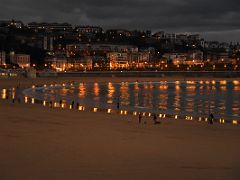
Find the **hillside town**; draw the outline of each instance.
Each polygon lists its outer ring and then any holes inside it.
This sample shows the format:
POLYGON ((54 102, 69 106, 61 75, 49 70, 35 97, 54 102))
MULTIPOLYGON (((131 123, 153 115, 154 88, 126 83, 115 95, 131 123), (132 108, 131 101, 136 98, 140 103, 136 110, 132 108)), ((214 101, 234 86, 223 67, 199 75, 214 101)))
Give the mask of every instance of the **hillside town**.
POLYGON ((113 29, 104 30, 101 26, 86 26, 72 25, 68 23, 44 23, 34 22, 26 24, 20 21, 10 20, 8 21, 0 21, 0 69, 17 68, 22 69, 33 68, 39 70, 46 70, 59 72, 90 71, 111 71, 118 70, 141 71, 145 70, 164 71, 240 71, 240 44, 214 41, 206 41, 200 34, 178 33, 170 33, 162 31, 157 32, 137 30, 113 29))

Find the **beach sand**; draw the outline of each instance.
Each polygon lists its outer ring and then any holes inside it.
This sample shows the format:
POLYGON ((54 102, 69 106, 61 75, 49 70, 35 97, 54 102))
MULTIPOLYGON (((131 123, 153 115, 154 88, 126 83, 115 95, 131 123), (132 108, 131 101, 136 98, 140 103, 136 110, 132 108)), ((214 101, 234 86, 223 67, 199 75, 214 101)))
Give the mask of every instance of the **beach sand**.
MULTIPOLYGON (((171 179, 189 180, 215 179, 219 180, 226 179, 240 179, 240 158, 239 153, 240 145, 239 141, 240 135, 239 126, 227 124, 215 124, 212 126, 206 123, 191 121, 164 119, 160 125, 154 125, 151 118, 147 118, 147 124, 138 124, 138 120, 137 116, 124 116, 113 114, 109 114, 102 112, 95 113, 91 112, 81 112, 76 110, 54 109, 38 105, 11 103, 10 100, 0 101, 0 180, 65 180, 88 179, 162 179, 166 180, 171 179)), ((26 79, 21 79, 21 86, 29 86, 33 83, 40 84, 59 82, 66 82, 70 78, 61 78, 57 79, 47 78, 30 80, 26 79)), ((108 82, 135 81, 136 78, 111 79, 107 78, 83 78, 71 78, 71 81, 96 82, 108 82)), ((15 79, 0 79, 0 88, 14 87, 18 84, 19 80, 15 79)), ((142 79, 138 78, 138 81, 159 81, 161 78, 148 78, 142 79)))
POLYGON ((186 80, 193 81, 201 81, 199 80, 206 81, 210 81, 214 80, 218 81, 223 80, 227 80, 231 81, 236 80, 240 81, 240 77, 238 78, 218 78, 212 77, 214 78, 204 77, 197 78, 195 77, 149 77, 145 78, 139 77, 91 77, 62 77, 42 78, 30 79, 26 78, 19 77, 15 78, 0 78, 0 88, 8 88, 15 87, 19 85, 22 87, 31 87, 31 85, 41 85, 48 84, 48 85, 56 83, 60 83, 73 82, 71 81, 78 82, 92 83, 95 82, 137 82, 135 81, 142 82, 149 82, 170 81, 188 81, 186 80))

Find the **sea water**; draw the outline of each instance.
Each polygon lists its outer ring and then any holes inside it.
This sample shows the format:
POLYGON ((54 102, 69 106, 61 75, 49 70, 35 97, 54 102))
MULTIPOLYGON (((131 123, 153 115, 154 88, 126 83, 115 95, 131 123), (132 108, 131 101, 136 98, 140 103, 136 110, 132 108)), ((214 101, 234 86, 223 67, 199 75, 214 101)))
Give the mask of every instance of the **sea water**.
POLYGON ((85 83, 57 85, 24 90, 24 93, 30 97, 41 100, 52 101, 59 101, 61 100, 69 103, 73 101, 80 104, 91 107, 117 109, 117 108, 126 110, 144 112, 148 112, 172 114, 198 116, 206 116, 210 113, 214 114, 216 118, 222 118, 234 120, 240 120, 240 84, 237 84, 231 81, 201 81, 167 82, 163 81, 161 82, 136 82, 130 83, 126 82, 118 83, 85 83))

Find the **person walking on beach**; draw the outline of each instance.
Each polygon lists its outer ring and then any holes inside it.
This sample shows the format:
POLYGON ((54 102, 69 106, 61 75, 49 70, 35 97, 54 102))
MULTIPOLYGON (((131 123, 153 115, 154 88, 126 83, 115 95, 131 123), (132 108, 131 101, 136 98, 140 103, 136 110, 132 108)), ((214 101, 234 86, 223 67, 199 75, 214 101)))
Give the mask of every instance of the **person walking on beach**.
POLYGON ((62 100, 60 100, 59 103, 60 107, 62 107, 62 100))
POLYGON ((142 115, 143 114, 139 113, 138 119, 139 121, 139 125, 141 123, 142 119, 142 115))
POLYGON ((6 93, 6 99, 8 99, 9 95, 8 97, 9 91, 7 88, 6 93))
POLYGON ((212 113, 210 114, 208 120, 209 118, 209 124, 213 124, 214 116, 212 113))
POLYGON ((18 103, 21 103, 21 92, 20 88, 19 90, 20 86, 19 84, 16 88, 16 99, 18 103))
POLYGON ((74 101, 72 101, 71 105, 71 109, 75 108, 74 107, 74 101))
POLYGON ((21 102, 21 98, 19 97, 17 98, 19 105, 21 102))
POLYGON ((50 108, 54 107, 53 106, 53 104, 51 100, 49 103, 50 108))
POLYGON ((118 95, 117 100, 117 108, 119 111, 120 107, 120 97, 118 95))
POLYGON ((158 122, 157 119, 157 115, 155 114, 154 113, 153 118, 154 124, 160 124, 159 120, 158 122))

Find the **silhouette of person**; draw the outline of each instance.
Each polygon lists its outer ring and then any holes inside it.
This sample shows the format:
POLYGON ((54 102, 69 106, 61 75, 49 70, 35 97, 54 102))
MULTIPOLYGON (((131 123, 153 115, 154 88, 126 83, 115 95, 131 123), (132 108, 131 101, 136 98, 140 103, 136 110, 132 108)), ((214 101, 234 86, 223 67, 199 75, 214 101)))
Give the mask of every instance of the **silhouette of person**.
POLYGON ((49 104, 52 109, 53 106, 52 101, 50 101, 49 104))
POLYGON ((142 119, 142 114, 140 112, 138 117, 139 123, 141 123, 142 119))
POLYGON ((18 97, 18 103, 21 103, 21 99, 22 98, 18 97))
POLYGON ((119 111, 120 105, 120 97, 118 95, 117 100, 117 108, 119 111))
POLYGON ((20 86, 19 84, 16 88, 16 99, 19 104, 21 101, 21 92, 19 86, 20 86))
POLYGON ((59 103, 60 107, 62 107, 62 100, 60 100, 59 103))
POLYGON ((154 113, 153 118, 154 124, 160 124, 159 120, 158 122, 157 119, 157 115, 155 114, 154 113))
POLYGON ((71 106, 73 110, 74 107, 74 101, 72 101, 71 106))
POLYGON ((7 89, 6 92, 6 99, 10 98, 9 97, 8 95, 9 91, 7 89))
POLYGON ((209 115, 209 124, 213 124, 214 116, 212 113, 209 115))

